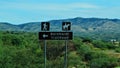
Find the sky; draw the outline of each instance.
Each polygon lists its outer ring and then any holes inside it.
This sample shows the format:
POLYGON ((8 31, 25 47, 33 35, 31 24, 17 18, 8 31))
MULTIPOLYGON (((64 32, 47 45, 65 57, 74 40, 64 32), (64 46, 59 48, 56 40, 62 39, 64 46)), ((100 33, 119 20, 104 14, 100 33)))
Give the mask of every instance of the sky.
POLYGON ((8 22, 12 24, 21 24, 31 22, 37 22, 53 20, 63 19, 79 17, 88 18, 94 17, 99 18, 105 18, 116 19, 114 18, 120 19, 120 0, 0 0, 0 22, 8 22))

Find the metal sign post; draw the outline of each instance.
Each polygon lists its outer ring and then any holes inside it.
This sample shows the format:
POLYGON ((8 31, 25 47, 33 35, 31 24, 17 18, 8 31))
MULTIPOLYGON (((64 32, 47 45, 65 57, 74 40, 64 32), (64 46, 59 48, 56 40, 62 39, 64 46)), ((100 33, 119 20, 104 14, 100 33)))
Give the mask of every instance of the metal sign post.
MULTIPOLYGON (((71 22, 63 22, 62 25, 62 30, 67 32, 68 31, 72 30, 71 29, 71 22)), ((66 39, 65 42, 65 57, 64 64, 65 64, 64 68, 67 68, 68 66, 67 61, 68 57, 67 53, 68 49, 68 44, 67 46, 68 39, 66 39)))
POLYGON ((46 68, 46 40, 44 40, 44 68, 46 68))
POLYGON ((64 64, 65 64, 64 68, 67 68, 67 56, 68 58, 67 53, 68 48, 67 44, 67 40, 65 40, 65 59, 64 64))
MULTIPOLYGON (((41 30, 45 32, 48 31, 49 31, 50 25, 50 23, 48 22, 42 22, 41 25, 41 30)), ((46 52, 46 40, 44 40, 44 68, 46 68, 46 59, 47 61, 46 52)))

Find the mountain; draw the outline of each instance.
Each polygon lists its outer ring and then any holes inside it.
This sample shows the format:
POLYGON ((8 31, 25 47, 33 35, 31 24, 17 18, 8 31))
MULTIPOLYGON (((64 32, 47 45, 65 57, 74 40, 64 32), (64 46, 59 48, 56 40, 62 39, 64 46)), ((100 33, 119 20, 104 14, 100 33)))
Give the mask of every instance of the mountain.
POLYGON ((6 22, 0 22, 0 30, 3 31, 16 31, 18 28, 18 26, 11 24, 10 24, 6 22))
MULTIPOLYGON (((94 39, 108 39, 106 40, 111 39, 116 39, 120 40, 120 19, 115 19, 99 18, 89 18, 75 17, 77 18, 65 19, 57 20, 53 20, 49 21, 50 23, 50 30, 53 31, 62 31, 62 22, 71 22, 72 24, 72 31, 73 31, 75 36, 90 37, 94 39)), ((0 25, 0 31, 20 31, 35 32, 39 32, 41 28, 41 22, 33 22, 17 25, 15 25, 4 22, 1 22, 0 25)))

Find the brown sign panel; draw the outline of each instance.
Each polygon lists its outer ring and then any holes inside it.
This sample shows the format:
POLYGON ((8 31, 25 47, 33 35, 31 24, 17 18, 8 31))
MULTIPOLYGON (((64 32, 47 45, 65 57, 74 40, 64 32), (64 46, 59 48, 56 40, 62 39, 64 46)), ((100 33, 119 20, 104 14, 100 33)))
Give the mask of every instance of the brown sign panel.
POLYGON ((39 40, 72 40, 73 38, 73 32, 39 32, 39 40))

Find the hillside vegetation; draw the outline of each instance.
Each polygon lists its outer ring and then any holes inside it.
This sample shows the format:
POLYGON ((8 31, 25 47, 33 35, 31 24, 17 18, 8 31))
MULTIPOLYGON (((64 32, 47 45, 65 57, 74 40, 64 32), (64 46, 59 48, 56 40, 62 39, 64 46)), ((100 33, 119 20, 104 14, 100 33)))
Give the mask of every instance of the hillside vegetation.
MULTIPOLYGON (((71 27, 71 31, 73 31, 75 36, 86 37, 90 37, 92 39, 100 39, 110 41, 111 39, 115 39, 120 41, 120 19, 115 19, 99 18, 85 18, 78 17, 74 18, 64 19, 56 20, 52 20, 48 21, 50 22, 50 31, 61 31, 62 29, 62 22, 70 22, 72 23, 71 27)), ((0 22, 0 31, 18 31, 33 32, 39 32, 41 27, 41 22, 31 22, 23 24, 16 25, 5 22, 0 22)))
MULTIPOLYGON (((0 32, 0 68, 44 68, 44 40, 38 40, 38 33, 24 32, 11 32, 5 31, 7 32, 0 32)), ((93 40, 88 37, 77 37, 77 36, 73 38, 75 39, 69 41, 68 46, 68 68, 119 68, 120 64, 120 44, 118 43, 111 42, 100 40, 93 40)), ((64 63, 65 45, 65 41, 53 40, 48 40, 47 43, 47 68, 62 68, 64 67, 64 63)))

